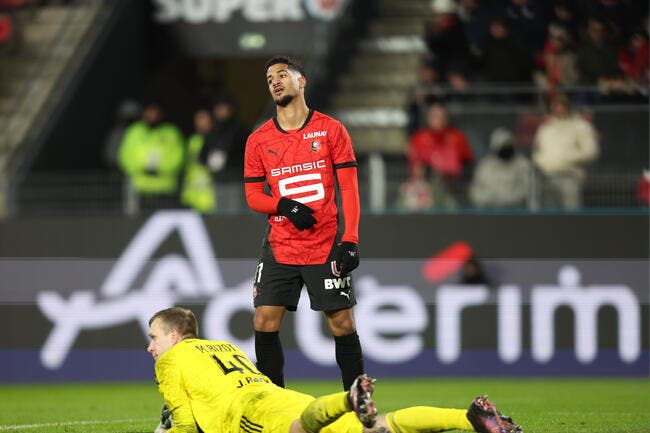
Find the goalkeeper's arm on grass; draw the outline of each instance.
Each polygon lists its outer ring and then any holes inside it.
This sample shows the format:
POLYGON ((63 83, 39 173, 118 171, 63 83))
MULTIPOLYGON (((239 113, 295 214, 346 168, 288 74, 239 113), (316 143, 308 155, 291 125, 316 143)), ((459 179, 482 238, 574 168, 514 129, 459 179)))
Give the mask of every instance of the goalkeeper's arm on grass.
POLYGON ((160 421, 157 427, 155 428, 154 433, 198 433, 198 430, 196 422, 192 414, 189 404, 179 406, 170 411, 168 404, 164 404, 161 410, 161 414, 160 421))
POLYGON ((166 433, 173 425, 173 423, 170 410, 166 404, 164 404, 161 410, 161 419, 159 424, 154 431, 154 433, 166 433))

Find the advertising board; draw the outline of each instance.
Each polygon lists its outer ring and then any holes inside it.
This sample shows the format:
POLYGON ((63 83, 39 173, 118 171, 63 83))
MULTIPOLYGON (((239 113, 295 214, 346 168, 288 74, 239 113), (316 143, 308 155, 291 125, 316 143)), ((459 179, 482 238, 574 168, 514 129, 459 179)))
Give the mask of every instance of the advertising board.
MULTIPOLYGON (((494 375, 530 375, 645 376, 649 375, 649 289, 647 257, 486 257, 480 260, 487 280, 482 284, 463 284, 461 276, 465 256, 482 243, 477 231, 426 255, 406 259, 400 247, 387 244, 383 252, 370 253, 353 276, 358 303, 354 312, 368 370, 380 376, 494 375)), ((188 306, 198 314, 202 338, 224 339, 239 345, 252 357, 254 353, 252 328, 254 255, 234 257, 232 246, 258 227, 257 235, 262 234, 264 222, 251 216, 223 221, 218 217, 204 219, 191 211, 161 211, 146 219, 87 220, 83 225, 65 220, 49 221, 50 227, 38 240, 28 225, 38 226, 39 221, 21 222, 12 237, 2 236, 0 267, 0 320, 9 337, 0 351, 0 381, 147 379, 152 377, 152 360, 146 352, 148 320, 155 311, 174 305, 188 306), (37 255, 56 247, 60 241, 58 257, 37 255), (12 245, 24 233, 21 248, 12 245), (25 254, 31 241, 36 254, 25 254), (21 250, 23 254, 11 256, 11 250, 21 250), (119 250, 112 258, 110 250, 119 250)), ((333 345, 321 314, 310 309, 307 296, 303 296, 297 312, 289 314, 281 335, 287 354, 287 378, 338 377, 333 345)), ((329 290, 347 291, 347 280, 333 278, 323 284, 329 290)), ((378 220, 373 222, 375 240, 390 228, 391 218, 386 216, 385 226, 378 220)), ((454 227, 440 227, 442 220, 430 215, 432 226, 447 232, 454 227)), ((11 222, 0 227, 0 233, 9 233, 11 222)), ((260 245, 250 241, 251 252, 260 245)))

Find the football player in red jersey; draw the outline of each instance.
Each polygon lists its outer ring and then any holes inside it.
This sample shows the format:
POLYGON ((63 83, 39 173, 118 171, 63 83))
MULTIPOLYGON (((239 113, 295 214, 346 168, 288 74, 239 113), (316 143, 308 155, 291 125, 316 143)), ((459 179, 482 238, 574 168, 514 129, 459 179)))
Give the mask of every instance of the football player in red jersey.
POLYGON ((356 377, 364 373, 363 358, 352 309, 356 303, 351 273, 359 264, 358 249, 359 199, 357 177, 357 165, 350 137, 340 121, 308 108, 304 94, 307 81, 302 66, 291 57, 274 55, 265 65, 265 74, 269 91, 276 104, 276 115, 248 137, 245 154, 244 180, 247 202, 252 210, 269 215, 269 224, 254 280, 254 314, 255 344, 258 369, 279 386, 284 386, 284 357, 278 331, 285 311, 295 311, 303 284, 307 286, 312 310, 323 311, 335 341, 336 360, 341 372, 344 390, 348 390, 356 377), (269 185, 270 195, 265 192, 265 183, 269 185))

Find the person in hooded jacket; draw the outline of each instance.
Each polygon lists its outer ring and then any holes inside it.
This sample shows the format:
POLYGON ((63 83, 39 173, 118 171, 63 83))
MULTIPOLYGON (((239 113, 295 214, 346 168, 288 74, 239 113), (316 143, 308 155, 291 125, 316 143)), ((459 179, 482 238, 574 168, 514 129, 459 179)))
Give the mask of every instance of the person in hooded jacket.
POLYGON ((491 134, 490 138, 489 153, 479 161, 470 185, 469 195, 473 206, 481 208, 519 208, 526 207, 530 194, 532 174, 533 172, 532 165, 528 158, 516 151, 513 132, 504 127, 498 127, 491 134))

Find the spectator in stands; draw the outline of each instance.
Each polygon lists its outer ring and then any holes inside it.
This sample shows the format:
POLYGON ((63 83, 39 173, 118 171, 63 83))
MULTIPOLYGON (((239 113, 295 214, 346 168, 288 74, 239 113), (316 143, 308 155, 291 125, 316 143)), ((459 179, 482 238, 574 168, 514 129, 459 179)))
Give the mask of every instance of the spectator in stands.
POLYGON ((435 102, 445 102, 447 95, 441 77, 440 71, 436 64, 435 59, 430 56, 425 56, 419 64, 416 84, 409 89, 408 94, 408 99, 406 111, 408 116, 407 128, 407 135, 412 135, 415 131, 423 126, 423 112, 428 105, 435 102))
POLYGON ((453 100, 461 100, 467 87, 467 82, 460 72, 449 70, 446 77, 442 75, 438 62, 431 56, 425 56, 422 60, 418 68, 418 80, 416 84, 410 88, 408 94, 407 113, 408 117, 407 132, 410 137, 416 130, 422 128, 425 124, 426 113, 428 106, 434 103, 444 103, 453 100))
POLYGON ((490 7, 486 4, 485 0, 458 0, 458 15, 463 24, 468 42, 470 51, 473 58, 478 59, 482 56, 484 49, 488 39, 490 18, 490 7))
POLYGON ((639 180, 637 184, 637 197, 640 204, 647 207, 650 206, 650 170, 643 170, 643 173, 639 180))
POLYGON ((250 131, 237 119, 237 106, 233 98, 223 93, 215 99, 212 106, 213 126, 211 131, 207 134, 203 148, 199 156, 199 161, 210 169, 217 184, 218 199, 220 208, 241 208, 243 205, 242 201, 244 196, 241 181, 241 177, 243 172, 245 144, 250 131))
POLYGON ((552 98, 559 88, 563 88, 575 86, 578 82, 579 78, 579 73, 577 65, 577 57, 571 46, 570 34, 567 29, 554 22, 549 24, 548 35, 543 51, 539 53, 538 61, 539 69, 535 74, 535 81, 538 86, 546 91, 548 95, 552 98))
POLYGON ((597 158, 599 151, 595 129, 592 125, 572 110, 569 98, 563 94, 559 94, 550 102, 550 115, 538 129, 534 138, 533 159, 542 176, 542 205, 546 207, 557 207, 573 210, 582 207, 582 190, 586 175, 586 167, 597 158))
POLYGON ((13 32, 13 22, 10 15, 4 13, 0 13, 0 46, 8 43, 11 39, 13 32))
POLYGON ((106 136, 104 142, 104 162, 107 168, 115 169, 119 168, 118 159, 118 154, 126 131, 129 126, 140 119, 142 115, 142 107, 135 99, 125 99, 120 104, 116 112, 115 119, 115 123, 106 136))
POLYGON ((434 207, 445 208, 454 208, 465 203, 465 187, 474 158, 471 148, 464 133, 449 124, 449 117, 446 108, 440 104, 432 104, 428 110, 427 115, 427 127, 417 131, 411 136, 408 157, 410 168, 410 178, 415 181, 426 178, 429 171, 432 188, 432 203, 434 207))
POLYGON ((182 188, 181 193, 181 203, 201 213, 212 213, 216 208, 216 197, 215 184, 209 169, 199 161, 199 156, 205 143, 205 139, 212 129, 213 125, 212 117, 209 109, 205 108, 201 108, 194 113, 194 132, 190 137, 187 144, 187 154, 182 188))
POLYGON ((30 0, 0 0, 0 53, 9 53, 14 52, 20 48, 22 36, 21 31, 21 27, 19 26, 20 20, 17 19, 16 11, 24 7, 30 3, 30 0))
POLYGON ((547 18, 541 1, 533 0, 507 0, 505 7, 505 15, 507 19, 509 28, 511 32, 517 40, 523 40, 526 50, 531 56, 542 48, 546 34, 547 24, 547 18))
POLYGON ((634 30, 627 42, 619 48, 618 55, 618 63, 620 68, 626 77, 637 85, 639 89, 644 91, 646 95, 650 76, 649 62, 650 58, 650 48, 648 42, 648 34, 644 29, 640 27, 634 30))
POLYGON ((570 0, 555 0, 553 4, 551 19, 549 25, 552 24, 564 28, 568 35, 568 40, 570 43, 572 48, 575 48, 580 38, 579 33, 579 24, 574 3, 570 0))
POLYGON ((484 78, 488 81, 498 83, 525 83, 531 81, 532 71, 532 64, 530 52, 514 37, 510 31, 508 21, 502 17, 497 16, 491 19, 489 31, 490 35, 486 45, 482 61, 482 69, 484 78))
POLYGON ((606 34, 604 21, 600 17, 593 16, 588 19, 585 36, 577 52, 577 56, 580 79, 580 84, 587 86, 598 86, 598 91, 592 91, 580 96, 586 102, 598 102, 604 95, 610 94, 633 93, 633 88, 623 78, 622 73, 618 66, 617 56, 618 52, 616 45, 606 34))
POLYGON ((456 12, 456 3, 452 0, 433 0, 432 5, 433 15, 432 19, 428 21, 426 25, 424 38, 431 54, 439 66, 442 76, 446 78, 449 71, 453 71, 462 76, 466 75, 470 61, 470 55, 469 46, 463 25, 456 12))
POLYGON ((118 162, 123 171, 130 179, 133 189, 139 195, 141 208, 149 210, 164 206, 176 206, 178 202, 178 179, 183 167, 184 153, 184 139, 178 127, 171 123, 164 121, 164 113, 160 105, 156 102, 150 102, 145 105, 141 119, 128 127, 125 134, 118 153, 118 162))
POLYGON ((643 15, 643 8, 647 12, 647 2, 642 1, 616 0, 594 0, 583 2, 583 15, 589 17, 598 17, 604 27, 609 39, 617 45, 624 43, 631 31, 640 24, 640 20, 643 15), (645 2, 646 7, 639 6, 645 2))
POLYGON ((397 207, 402 209, 414 211, 415 210, 425 210, 433 207, 433 196, 431 182, 422 176, 417 177, 413 176, 401 184, 400 183, 397 207))
POLYGON ((211 130, 206 137, 206 142, 200 155, 200 159, 215 175, 218 181, 240 181, 243 165, 243 158, 246 139, 249 133, 248 129, 236 117, 237 109, 235 101, 229 95, 220 95, 214 101, 212 107, 213 125, 211 130))
POLYGON ((521 208, 526 207, 530 196, 531 182, 533 171, 530 161, 516 150, 514 134, 508 129, 504 127, 498 127, 491 133, 490 140, 489 153, 478 162, 469 190, 469 196, 473 206, 481 208, 521 208))

